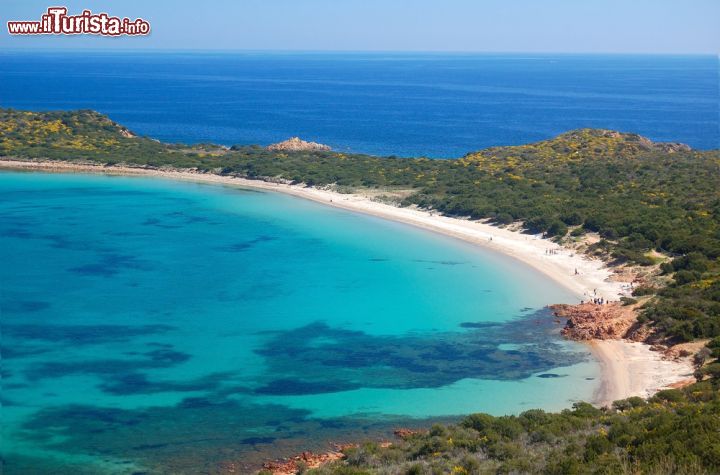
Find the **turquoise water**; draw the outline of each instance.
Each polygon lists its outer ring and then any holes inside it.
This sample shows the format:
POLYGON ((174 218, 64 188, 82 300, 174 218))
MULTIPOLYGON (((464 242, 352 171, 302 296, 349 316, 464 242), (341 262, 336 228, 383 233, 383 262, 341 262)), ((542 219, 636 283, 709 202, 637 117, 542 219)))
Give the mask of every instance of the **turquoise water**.
POLYGON ((361 438, 386 436, 394 426, 428 424, 428 418, 446 418, 476 411, 506 414, 534 407, 559 409, 592 397, 599 370, 583 346, 562 341, 544 304, 575 301, 572 295, 533 270, 507 258, 434 233, 278 194, 151 178, 1 172, 0 178, 0 268, 2 323, 2 447, 6 473, 134 473, 209 473, 231 460, 249 470, 263 460, 361 438))

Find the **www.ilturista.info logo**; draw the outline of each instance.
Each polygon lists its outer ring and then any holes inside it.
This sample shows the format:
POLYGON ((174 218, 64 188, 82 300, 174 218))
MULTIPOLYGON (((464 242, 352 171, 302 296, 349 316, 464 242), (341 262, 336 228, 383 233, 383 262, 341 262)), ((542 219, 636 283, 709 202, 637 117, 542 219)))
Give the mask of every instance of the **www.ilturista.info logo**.
POLYGON ((85 10, 79 15, 67 15, 67 7, 50 7, 39 21, 7 21, 8 31, 11 35, 20 35, 59 34, 71 35, 86 34, 107 36, 138 35, 148 35, 150 31, 150 24, 141 18, 133 20, 111 16, 106 13, 93 14, 90 10, 85 10))

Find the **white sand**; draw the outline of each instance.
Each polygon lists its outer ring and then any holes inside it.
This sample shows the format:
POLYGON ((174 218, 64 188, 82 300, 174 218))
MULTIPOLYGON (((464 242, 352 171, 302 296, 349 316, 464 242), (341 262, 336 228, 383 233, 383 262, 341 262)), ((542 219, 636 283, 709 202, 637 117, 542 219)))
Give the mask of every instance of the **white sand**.
MULTIPOLYGON (((360 194, 344 194, 315 188, 193 172, 122 167, 109 167, 50 161, 18 161, 0 159, 0 168, 16 168, 49 171, 99 172, 108 174, 141 175, 228 185, 280 192, 322 203, 327 205, 397 221, 450 236, 497 251, 517 259, 535 268, 574 293, 579 301, 595 295, 613 301, 624 295, 621 283, 609 280, 611 273, 601 260, 590 259, 542 238, 500 228, 487 223, 437 215, 424 210, 398 207, 374 201, 360 194), (549 249, 556 254, 548 254, 549 249)), ((601 361, 603 382, 597 396, 598 402, 602 403, 635 395, 648 395, 672 383, 685 379, 688 372, 688 364, 664 361, 658 353, 650 350, 648 345, 615 340, 593 343, 594 354, 601 361)))
POLYGON ((622 340, 595 340, 590 343, 591 350, 600 363, 603 376, 601 384, 594 397, 596 403, 600 405, 609 405, 615 400, 622 399, 634 396, 648 397, 672 384, 692 378, 694 368, 689 358, 677 360, 664 360, 662 353, 651 351, 649 345, 641 343, 622 340))

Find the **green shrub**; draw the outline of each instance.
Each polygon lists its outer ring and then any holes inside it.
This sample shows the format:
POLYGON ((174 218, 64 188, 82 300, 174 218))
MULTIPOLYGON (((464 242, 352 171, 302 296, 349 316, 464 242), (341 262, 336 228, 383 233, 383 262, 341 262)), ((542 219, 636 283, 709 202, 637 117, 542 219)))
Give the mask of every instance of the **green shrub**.
POLYGON ((649 286, 638 286, 633 289, 632 294, 634 296, 639 296, 654 295, 657 291, 657 289, 653 287, 649 286))
POLYGON ((684 396, 683 392, 677 389, 669 389, 660 391, 655 395, 653 399, 657 399, 669 402, 679 402, 684 400, 684 396))

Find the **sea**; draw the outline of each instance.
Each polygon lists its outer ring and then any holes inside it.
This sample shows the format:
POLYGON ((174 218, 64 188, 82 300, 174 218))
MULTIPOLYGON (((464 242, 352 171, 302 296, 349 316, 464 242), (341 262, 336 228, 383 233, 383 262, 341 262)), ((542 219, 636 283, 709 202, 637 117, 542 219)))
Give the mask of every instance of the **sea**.
MULTIPOLYGON (((601 371, 585 346, 563 340, 546 304, 577 301, 568 290, 516 260, 448 237, 404 225, 270 192, 157 178, 3 171, 0 175, 0 317, 2 364, 2 461, 4 474, 58 474, 215 473, 231 468, 246 474, 267 460, 362 440, 389 440, 394 429, 457 421, 468 413, 515 414, 531 408, 560 410, 593 398, 601 371)), ((613 57, 466 55, 107 54, 0 53, 0 105, 33 110, 92 108, 144 135, 172 142, 269 143, 294 134, 352 152, 452 157, 477 148, 543 139, 573 127, 595 126, 638 132, 655 139, 685 142, 699 148, 712 148, 717 137, 717 61, 702 57, 613 57)))
POLYGON ((478 54, 360 53, 171 53, 33 52, 1 51, 0 56, 0 106, 34 110, 95 108, 139 134, 170 142, 268 145, 295 136, 329 145, 339 151, 385 155, 451 158, 491 146, 516 145, 547 139, 572 129, 591 127, 638 133, 654 140, 682 142, 699 149, 720 149, 719 56, 478 54))

